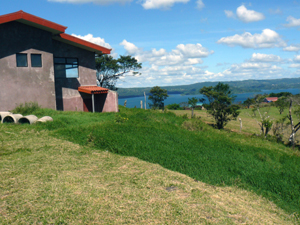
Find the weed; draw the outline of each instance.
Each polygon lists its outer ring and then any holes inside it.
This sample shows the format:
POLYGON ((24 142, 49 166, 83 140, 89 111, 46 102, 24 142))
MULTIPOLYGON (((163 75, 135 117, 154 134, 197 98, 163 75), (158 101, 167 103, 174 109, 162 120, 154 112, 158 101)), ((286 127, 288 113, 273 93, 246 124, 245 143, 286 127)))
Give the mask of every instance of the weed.
POLYGON ((16 114, 16 113, 24 115, 29 115, 38 110, 42 107, 40 106, 39 106, 37 102, 25 102, 25 104, 21 103, 20 105, 16 106, 16 107, 12 112, 16 114))

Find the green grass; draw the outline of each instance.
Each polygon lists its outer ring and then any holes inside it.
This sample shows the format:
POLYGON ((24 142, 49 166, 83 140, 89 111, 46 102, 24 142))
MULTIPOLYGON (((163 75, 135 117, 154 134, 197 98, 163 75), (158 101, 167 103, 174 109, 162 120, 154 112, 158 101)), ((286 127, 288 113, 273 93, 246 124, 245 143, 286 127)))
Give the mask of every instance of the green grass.
MULTIPOLYGON (((133 156, 148 162, 159 164, 165 168, 185 174, 195 179, 209 184, 222 186, 226 185, 239 187, 250 190, 271 200, 289 213, 300 213, 300 161, 299 152, 294 152, 282 145, 261 139, 213 129, 199 120, 189 120, 178 117, 171 113, 163 113, 155 111, 147 111, 139 109, 128 109, 121 107, 119 114, 110 113, 104 114, 98 114, 71 112, 65 112, 45 111, 54 118, 54 122, 33 126, 38 130, 50 129, 52 135, 75 143, 126 156, 133 156)), ((44 114, 43 110, 36 113, 44 114)))
POLYGON ((153 164, 140 160, 135 157, 127 157, 104 151, 100 151, 93 147, 83 146, 49 136, 50 131, 40 130, 34 130, 32 126, 26 125, 22 126, 0 124, 0 188, 0 224, 297 224, 297 216, 288 214, 271 202, 253 193, 236 187, 218 187, 197 181, 185 175, 165 169, 157 164, 153 164))

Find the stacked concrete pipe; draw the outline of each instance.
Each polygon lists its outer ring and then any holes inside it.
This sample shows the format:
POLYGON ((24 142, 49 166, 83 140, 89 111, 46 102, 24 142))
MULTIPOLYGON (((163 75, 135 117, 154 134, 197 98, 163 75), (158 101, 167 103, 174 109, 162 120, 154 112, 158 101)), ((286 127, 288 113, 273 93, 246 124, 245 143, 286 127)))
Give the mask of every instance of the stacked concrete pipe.
POLYGON ((7 111, 8 112, 0 112, 0 122, 2 123, 3 122, 3 118, 6 116, 11 114, 11 113, 7 111))
POLYGON ((19 119, 18 123, 23 124, 31 124, 35 123, 38 119, 39 118, 34 115, 27 115, 29 116, 25 116, 19 119))
POLYGON ((10 114, 8 115, 7 115, 3 118, 2 123, 18 123, 19 119, 23 117, 23 115, 19 114, 10 114))
POLYGON ((44 123, 50 121, 54 121, 52 120, 54 119, 49 116, 45 116, 41 118, 36 121, 36 123, 40 122, 44 123))

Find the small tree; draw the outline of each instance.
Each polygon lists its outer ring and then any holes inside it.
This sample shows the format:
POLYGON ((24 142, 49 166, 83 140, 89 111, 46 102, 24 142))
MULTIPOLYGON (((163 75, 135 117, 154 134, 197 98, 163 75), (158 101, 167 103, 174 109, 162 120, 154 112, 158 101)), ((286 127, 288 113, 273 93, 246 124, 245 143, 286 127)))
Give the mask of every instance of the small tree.
MULTIPOLYGON (((235 98, 231 93, 230 88, 228 84, 218 83, 215 87, 209 86, 211 87, 203 87, 200 91, 201 94, 205 95, 208 100, 209 104, 204 104, 204 106, 208 111, 214 118, 218 129, 223 129, 227 122, 231 120, 236 119, 240 112, 239 111, 239 106, 237 105, 232 105, 232 101, 233 102, 235 98)), ((199 101, 204 102, 205 102, 205 98, 203 98, 199 101)))
POLYGON ((255 104, 255 99, 251 98, 253 99, 249 98, 247 98, 243 103, 246 107, 247 105, 248 110, 249 109, 251 105, 255 104))
POLYGON ((259 126, 260 126, 261 134, 262 135, 265 137, 267 137, 268 133, 271 129, 273 124, 273 122, 268 114, 270 107, 266 107, 262 108, 265 110, 266 109, 268 110, 262 113, 260 109, 259 104, 257 104, 257 105, 253 110, 253 116, 252 116, 256 121, 259 126), (258 120, 256 117, 256 112, 258 112, 259 118, 258 120))
POLYGON ((288 108, 289 104, 289 103, 286 98, 280 98, 274 103, 275 105, 278 109, 280 113, 281 115, 285 108, 288 108))
POLYGON ((188 98, 188 103, 191 107, 192 111, 191 114, 191 118, 193 118, 194 114, 193 116, 194 109, 197 105, 198 99, 194 97, 190 98, 192 99, 188 98))
POLYGON ((165 89, 160 88, 159 86, 155 86, 150 90, 150 94, 148 98, 151 102, 152 100, 152 104, 149 103, 150 108, 157 109, 157 108, 162 109, 164 109, 164 100, 168 97, 167 90, 165 89))
POLYGON ((98 86, 107 88, 112 90, 116 90, 115 86, 118 79, 123 76, 130 74, 134 76, 138 75, 142 74, 136 71, 142 68, 142 67, 141 63, 138 63, 136 59, 134 57, 130 56, 122 56, 121 55, 119 59, 114 59, 112 56, 103 54, 104 55, 98 55, 96 58, 97 80, 98 86))

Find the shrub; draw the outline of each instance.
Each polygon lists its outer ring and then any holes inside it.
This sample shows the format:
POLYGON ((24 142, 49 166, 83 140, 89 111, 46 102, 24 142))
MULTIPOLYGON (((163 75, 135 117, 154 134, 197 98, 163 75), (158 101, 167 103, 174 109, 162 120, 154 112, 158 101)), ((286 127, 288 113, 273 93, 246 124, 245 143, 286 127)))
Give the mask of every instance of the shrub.
POLYGON ((171 104, 166 106, 168 108, 166 109, 175 110, 182 110, 183 108, 179 105, 181 104, 173 103, 175 104, 171 104))
POLYGON ((16 113, 24 115, 29 115, 38 110, 42 108, 41 107, 37 102, 26 102, 23 104, 22 102, 20 105, 16 106, 16 107, 12 112, 16 114, 16 113))

